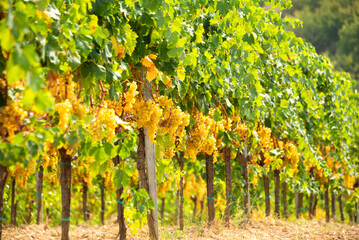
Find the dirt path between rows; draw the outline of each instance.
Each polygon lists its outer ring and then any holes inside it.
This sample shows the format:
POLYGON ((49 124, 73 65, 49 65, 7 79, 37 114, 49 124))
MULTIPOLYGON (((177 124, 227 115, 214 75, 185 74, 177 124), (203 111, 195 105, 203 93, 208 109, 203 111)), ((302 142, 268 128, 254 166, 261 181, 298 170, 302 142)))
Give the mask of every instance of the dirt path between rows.
MULTIPOLYGON (((184 231, 178 231, 176 227, 171 226, 165 227, 161 227, 161 239, 215 239, 220 240, 227 239, 231 240, 242 239, 284 239, 312 239, 319 240, 328 239, 359 240, 359 225, 353 225, 334 223, 327 224, 322 222, 310 221, 300 221, 292 222, 270 219, 264 220, 253 220, 249 223, 233 224, 229 229, 217 224, 209 229, 206 225, 201 226, 195 225, 187 226, 184 231)), ((27 225, 19 227, 5 227, 3 233, 3 239, 8 240, 33 240, 38 239, 45 240, 60 239, 61 227, 50 228, 44 225, 27 225)), ((87 240, 110 240, 117 239, 117 226, 113 223, 108 225, 97 227, 84 225, 76 226, 71 226, 70 232, 70 236, 72 240, 86 239, 87 240)), ((135 235, 129 234, 128 239, 136 239, 143 240, 148 239, 147 229, 143 228, 135 235)))

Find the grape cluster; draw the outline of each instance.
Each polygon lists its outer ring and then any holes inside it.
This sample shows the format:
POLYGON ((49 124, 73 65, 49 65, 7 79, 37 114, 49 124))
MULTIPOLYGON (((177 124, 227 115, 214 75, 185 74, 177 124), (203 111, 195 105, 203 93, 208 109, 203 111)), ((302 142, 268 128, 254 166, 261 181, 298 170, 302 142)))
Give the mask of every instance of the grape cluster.
POLYGON ((115 130, 117 126, 117 121, 115 111, 112 109, 107 108, 107 104, 105 103, 101 108, 98 113, 98 115, 96 119, 93 123, 94 124, 90 125, 89 129, 95 141, 100 141, 105 137, 108 142, 111 142, 115 136, 115 130))
POLYGON ((269 149, 273 148, 273 144, 271 140, 271 129, 263 126, 260 124, 259 123, 257 133, 260 138, 260 142, 263 149, 269 149))
POLYGON ((201 150, 202 142, 208 137, 209 131, 208 125, 205 123, 209 122, 205 120, 209 117, 204 116, 202 113, 198 113, 193 116, 194 120, 194 124, 191 126, 189 135, 190 135, 186 142, 186 146, 185 157, 190 159, 193 161, 195 161, 197 155, 200 151, 201 150))
POLYGON ((155 142, 155 138, 158 127, 158 124, 160 119, 162 115, 162 110, 158 104, 151 100, 145 101, 141 98, 136 98, 136 100, 131 111, 132 114, 136 116, 136 121, 138 129, 139 128, 145 127, 148 129, 147 132, 151 141, 151 142, 155 142))
POLYGON ((300 153, 299 155, 298 150, 296 146, 291 142, 286 142, 288 143, 285 143, 284 147, 286 159, 287 162, 286 163, 291 165, 292 169, 297 169, 297 165, 299 161, 300 153))
POLYGON ((129 112, 130 112, 133 106, 133 105, 136 101, 136 96, 138 95, 137 86, 136 82, 131 82, 129 85, 128 89, 124 96, 125 96, 124 102, 124 106, 123 110, 129 112))
POLYGON ((86 116, 88 112, 86 107, 83 103, 82 98, 77 98, 75 91, 75 84, 72 80, 73 76, 69 71, 62 76, 56 76, 50 81, 49 79, 49 84, 48 89, 56 99, 55 110, 59 115, 59 127, 64 130, 67 129, 70 123, 71 114, 75 114, 80 119, 86 116))
POLYGON ((27 113, 22 109, 22 105, 20 101, 8 101, 8 105, 3 107, 1 107, 0 114, 0 127, 7 131, 9 139, 12 137, 22 124, 22 120, 27 116, 27 113))
POLYGON ((65 101, 61 102, 55 104, 55 111, 57 111, 59 115, 59 124, 58 124, 61 129, 66 130, 69 125, 70 119, 70 117, 73 112, 72 106, 71 102, 67 99, 65 101))

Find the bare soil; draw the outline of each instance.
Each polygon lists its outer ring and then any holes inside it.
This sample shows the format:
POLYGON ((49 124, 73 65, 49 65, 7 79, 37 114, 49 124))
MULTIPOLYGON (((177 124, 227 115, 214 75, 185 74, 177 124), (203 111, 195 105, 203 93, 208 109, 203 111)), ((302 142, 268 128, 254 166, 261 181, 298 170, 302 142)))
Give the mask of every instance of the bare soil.
MULTIPOLYGON (((185 227, 184 231, 180 231, 174 226, 161 227, 161 239, 216 239, 220 240, 227 239, 233 240, 238 239, 305 239, 325 239, 345 239, 352 240, 359 239, 359 225, 352 225, 336 223, 326 223, 315 221, 310 221, 300 220, 295 222, 279 220, 270 218, 263 220, 253 220, 249 222, 233 223, 228 229, 219 223, 215 223, 211 228, 204 225, 190 225, 185 227)), ((60 235, 61 231, 60 227, 51 228, 45 225, 26 225, 19 227, 4 227, 3 234, 3 239, 8 240, 18 239, 25 240, 33 240, 37 239, 56 240, 60 239, 60 235)), ((98 227, 85 225, 75 226, 71 226, 70 231, 70 239, 75 240, 83 239, 90 240, 110 240, 117 239, 118 226, 113 223, 107 225, 98 227)), ((143 240, 148 239, 148 229, 145 227, 137 232, 136 236, 129 233, 128 239, 138 239, 143 240)))

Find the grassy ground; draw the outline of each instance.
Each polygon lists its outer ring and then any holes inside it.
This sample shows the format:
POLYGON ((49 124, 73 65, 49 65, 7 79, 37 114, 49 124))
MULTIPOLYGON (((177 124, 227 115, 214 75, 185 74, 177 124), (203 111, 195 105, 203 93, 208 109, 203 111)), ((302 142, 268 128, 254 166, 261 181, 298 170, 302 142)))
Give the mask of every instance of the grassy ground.
MULTIPOLYGON (((174 226, 169 226, 161 227, 161 239, 228 239, 232 240, 239 239, 329 239, 345 239, 352 240, 359 239, 359 225, 352 225, 336 223, 327 223, 315 221, 307 221, 303 220, 295 221, 286 221, 269 218, 264 220, 253 220, 249 222, 233 223, 228 229, 218 222, 209 228, 205 225, 190 225, 186 227, 184 231, 180 231, 174 226)), ((17 228, 11 227, 5 227, 3 233, 3 239, 8 240, 18 239, 25 240, 44 239, 48 240, 55 239, 60 239, 61 227, 50 228, 45 225, 26 225, 17 228)), ((100 240, 113 239, 117 239, 117 226, 113 223, 104 226, 98 227, 83 225, 72 227, 70 237, 72 240, 83 239, 100 240)), ((128 234, 128 239, 139 239, 143 240, 148 239, 147 229, 143 228, 135 235, 128 234)))

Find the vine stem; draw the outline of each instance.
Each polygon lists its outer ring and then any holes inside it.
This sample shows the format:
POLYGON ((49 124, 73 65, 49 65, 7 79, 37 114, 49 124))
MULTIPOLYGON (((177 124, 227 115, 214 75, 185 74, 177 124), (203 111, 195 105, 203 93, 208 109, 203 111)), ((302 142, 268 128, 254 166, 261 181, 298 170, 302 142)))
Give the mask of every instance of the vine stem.
POLYGON ((227 121, 228 119, 228 115, 224 107, 220 101, 218 101, 218 102, 226 116, 227 121))
POLYGON ((105 91, 102 83, 101 80, 98 80, 101 92, 102 92, 101 102, 98 109, 96 116, 96 120, 99 114, 99 112, 103 104, 104 99, 105 95, 105 91))

